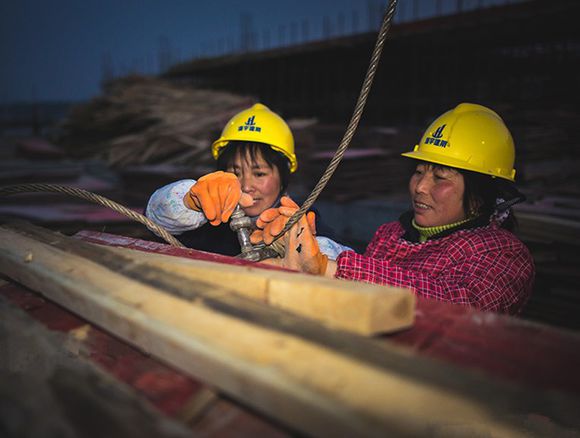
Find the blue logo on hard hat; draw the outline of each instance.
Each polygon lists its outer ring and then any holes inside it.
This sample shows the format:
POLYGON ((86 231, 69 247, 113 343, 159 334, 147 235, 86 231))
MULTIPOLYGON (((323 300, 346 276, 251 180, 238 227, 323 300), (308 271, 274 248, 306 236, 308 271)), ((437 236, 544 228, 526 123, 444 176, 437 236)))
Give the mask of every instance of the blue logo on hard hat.
POLYGON ((442 147, 446 147, 449 143, 445 140, 440 140, 443 136, 443 131, 446 126, 445 123, 444 125, 440 126, 433 132, 431 137, 427 137, 425 140, 425 144, 432 144, 436 146, 442 147))
POLYGON ((244 124, 244 125, 238 127, 238 131, 250 131, 261 132, 261 127, 256 126, 255 123, 255 115, 251 115, 248 119, 244 124))

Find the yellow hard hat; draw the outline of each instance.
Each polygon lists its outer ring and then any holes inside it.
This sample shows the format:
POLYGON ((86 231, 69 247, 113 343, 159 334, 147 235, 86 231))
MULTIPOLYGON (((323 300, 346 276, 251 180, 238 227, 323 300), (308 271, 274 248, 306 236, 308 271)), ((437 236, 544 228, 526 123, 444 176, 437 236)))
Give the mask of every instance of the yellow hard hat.
POLYGON ((456 107, 437 118, 426 130, 419 144, 415 146, 412 152, 402 153, 403 156, 442 165, 472 171, 506 179, 513 182, 516 172, 514 168, 515 150, 513 139, 508 129, 499 115, 490 109, 480 105, 468 103, 461 103, 456 107))
POLYGON ((263 104, 257 103, 251 107, 238 113, 231 118, 224 128, 219 139, 214 142, 212 146, 212 156, 217 160, 223 148, 231 141, 242 141, 263 143, 269 145, 272 149, 281 153, 289 160, 291 173, 295 172, 297 168, 297 161, 294 148, 294 139, 291 130, 283 119, 263 104))

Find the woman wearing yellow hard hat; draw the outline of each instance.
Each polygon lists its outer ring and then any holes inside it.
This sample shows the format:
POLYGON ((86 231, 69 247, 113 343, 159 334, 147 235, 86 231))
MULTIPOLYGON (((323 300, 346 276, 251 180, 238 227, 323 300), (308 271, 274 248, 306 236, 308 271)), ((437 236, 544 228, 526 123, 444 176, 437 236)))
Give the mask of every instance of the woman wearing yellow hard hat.
MULTIPOLYGON (((305 220, 299 221, 283 238, 286 249, 285 257, 271 263, 325 276, 410 288, 418 295, 428 298, 513 314, 520 311, 531 293, 535 272, 533 261, 528 249, 511 231, 515 223, 511 207, 524 199, 514 185, 516 173, 514 169, 515 149, 512 137, 500 116, 490 109, 480 105, 463 103, 440 116, 430 125, 413 151, 401 154, 417 161, 415 170, 408 182, 412 208, 401 216, 399 221, 387 223, 379 227, 363 255, 348 250, 340 254, 334 263, 321 254, 305 220)), ((271 240, 274 233, 288 218, 287 212, 278 208, 278 216, 269 211, 261 215, 268 220, 258 222, 263 228, 255 235, 264 240, 271 240)))
MULTIPOLYGON (((227 223, 235 207, 239 204, 247 215, 255 219, 265 210, 278 205, 288 186, 290 174, 296 171, 297 163, 292 132, 285 121, 263 104, 258 103, 233 116, 225 126, 220 137, 213 143, 211 151, 216 162, 218 171, 202 176, 198 181, 191 179, 181 180, 158 189, 151 197, 147 206, 146 215, 174 235, 187 247, 228 255, 240 254, 240 246, 236 235, 227 223)), ((326 237, 318 237, 322 251, 332 259, 345 248, 326 237)))

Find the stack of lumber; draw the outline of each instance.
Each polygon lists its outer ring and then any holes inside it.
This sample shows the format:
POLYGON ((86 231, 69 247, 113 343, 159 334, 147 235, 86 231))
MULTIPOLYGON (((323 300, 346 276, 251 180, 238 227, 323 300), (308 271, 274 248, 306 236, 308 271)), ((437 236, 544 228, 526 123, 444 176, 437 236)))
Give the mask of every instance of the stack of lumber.
MULTIPOLYGON (((269 271, 267 283, 278 282, 267 292, 274 295, 284 282, 295 282, 286 298, 296 295, 303 302, 294 308, 272 305, 240 295, 239 282, 207 283, 200 277, 184 276, 188 269, 177 270, 178 262, 151 256, 140 257, 129 251, 116 251, 56 234, 32 226, 0 227, 0 268, 3 273, 141 349, 183 371, 210 384, 242 403, 302 434, 313 436, 396 436, 449 435, 457 432, 466 435, 528 436, 539 430, 530 430, 530 414, 547 419, 551 435, 560 435, 579 426, 577 415, 580 404, 573 395, 513 385, 416 355, 412 351, 340 329, 327 321, 322 323, 294 312, 296 308, 311 307, 330 300, 330 308, 356 307, 352 300, 333 299, 329 290, 325 299, 314 292, 322 283, 308 289, 312 276, 269 271)), ((317 279, 337 289, 338 296, 345 296, 346 288, 367 296, 376 292, 351 282, 317 279)), ((408 305, 396 306, 387 318, 396 318, 409 313, 408 305)), ((247 274, 260 276, 260 268, 246 268, 247 274)), ((217 277, 207 267, 206 278, 217 277)))
MULTIPOLYGON (((321 194, 321 199, 339 202, 347 202, 405 192, 412 163, 400 157, 400 153, 414 145, 418 134, 416 129, 382 127, 378 126, 360 126, 335 173, 321 194)), ((320 124, 310 128, 307 142, 297 146, 302 174, 309 192, 320 178, 336 152, 346 128, 339 125, 320 124)))
POLYGON ((518 227, 516 233, 526 244, 532 253, 536 268, 536 279, 533 293, 525 308, 522 316, 531 319, 578 330, 580 326, 578 315, 580 311, 580 297, 578 293, 578 286, 580 278, 578 267, 580 263, 580 220, 561 217, 542 211, 542 203, 535 209, 525 206, 517 208, 518 227))
MULTIPOLYGON (((332 200, 338 202, 346 202, 383 196, 389 193, 398 192, 403 185, 408 174, 403 171, 404 165, 397 166, 392 164, 398 159, 397 154, 381 149, 358 149, 347 150, 339 167, 321 195, 321 199, 332 200)), ((315 175, 321 176, 336 151, 315 153, 311 159, 316 165, 311 166, 316 170, 316 174, 311 175, 310 182, 316 182, 315 175)))
POLYGON ((7 147, 3 151, 5 155, 0 160, 0 187, 19 186, 21 190, 0 196, 0 221, 27 220, 62 232, 73 233, 83 229, 105 229, 127 235, 149 236, 151 232, 128 217, 104 206, 66 194, 47 191, 46 184, 84 190, 118 202, 140 213, 142 212, 148 197, 155 187, 141 183, 138 190, 139 196, 135 197, 129 196, 134 192, 129 192, 115 172, 108 168, 103 162, 95 160, 62 160, 56 151, 60 150, 40 138, 6 138, 7 147), (35 184, 36 186, 26 188, 21 186, 35 184), (150 191, 144 191, 150 186, 150 191))
POLYGON ((534 292, 522 316, 570 328, 580 329, 580 323, 577 316, 580 312, 580 296, 578 292, 578 269, 580 246, 580 175, 578 169, 580 162, 580 112, 575 109, 553 108, 520 108, 513 106, 497 107, 513 134, 516 145, 517 183, 529 200, 515 208, 519 224, 517 233, 530 249, 535 261, 537 273, 534 292))
POLYGON ((580 197, 580 173, 577 168, 580 163, 580 111, 572 109, 550 108, 522 108, 510 107, 501 113, 513 134, 516 143, 517 159, 516 166, 518 183, 528 189, 532 199, 540 199, 546 196, 564 195, 576 198, 580 197))
MULTIPOLYGON (((215 301, 220 306, 244 308, 244 301, 237 296, 248 298, 316 320, 330 327, 364 335, 370 335, 395 331, 410 327, 413 323, 415 296, 405 289, 331 280, 315 276, 295 275, 262 265, 262 269, 255 270, 255 264, 246 261, 217 256, 219 260, 227 259, 228 265, 197 260, 185 260, 133 250, 103 247, 73 239, 36 226, 22 224, 0 226, 0 235, 6 236, 6 248, 17 248, 10 245, 17 241, 26 242, 26 252, 31 258, 19 268, 33 271, 37 266, 26 263, 35 259, 31 247, 42 251, 43 243, 95 260, 103 260, 111 270, 123 272, 130 277, 137 277, 151 285, 163 284, 172 294, 192 299, 206 299, 206 304, 215 301), (163 269, 171 271, 172 277, 163 279, 163 269), (238 261, 242 266, 230 266, 230 260, 238 261), (223 289, 223 284, 228 284, 228 291, 223 289), (226 296, 229 290, 234 296, 226 296)), ((69 267, 65 265, 61 268, 66 271, 69 267)), ((6 269, 5 274, 10 275, 11 271, 6 269)))
POLYGON ((230 93, 189 88, 151 77, 130 76, 107 83, 103 95, 75 108, 62 126, 62 132, 57 142, 65 148, 69 156, 77 158, 102 158, 111 166, 121 167, 133 164, 156 163, 192 164, 211 160, 209 147, 229 119, 236 113, 255 102, 252 98, 238 96, 230 93))

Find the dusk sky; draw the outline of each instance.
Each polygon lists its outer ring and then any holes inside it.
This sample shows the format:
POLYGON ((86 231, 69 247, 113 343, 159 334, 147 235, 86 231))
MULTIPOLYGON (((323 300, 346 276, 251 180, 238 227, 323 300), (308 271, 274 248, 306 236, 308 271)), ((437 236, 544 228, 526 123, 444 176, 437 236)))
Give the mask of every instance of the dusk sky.
MULTIPOLYGON (((325 32, 330 35, 365 30, 370 27, 369 11, 377 11, 389 2, 378 0, 303 0, 283 1, 261 0, 207 0, 0 0, 0 103, 23 101, 78 100, 89 98, 99 93, 103 71, 107 70, 118 76, 132 72, 157 73, 164 61, 175 62, 239 49, 243 27, 254 32, 253 46, 288 44, 295 39, 318 39, 325 32)), ((399 0, 398 19, 404 19, 413 13, 428 14, 435 0, 399 0)), ((456 0, 442 0, 444 9, 456 0)))

